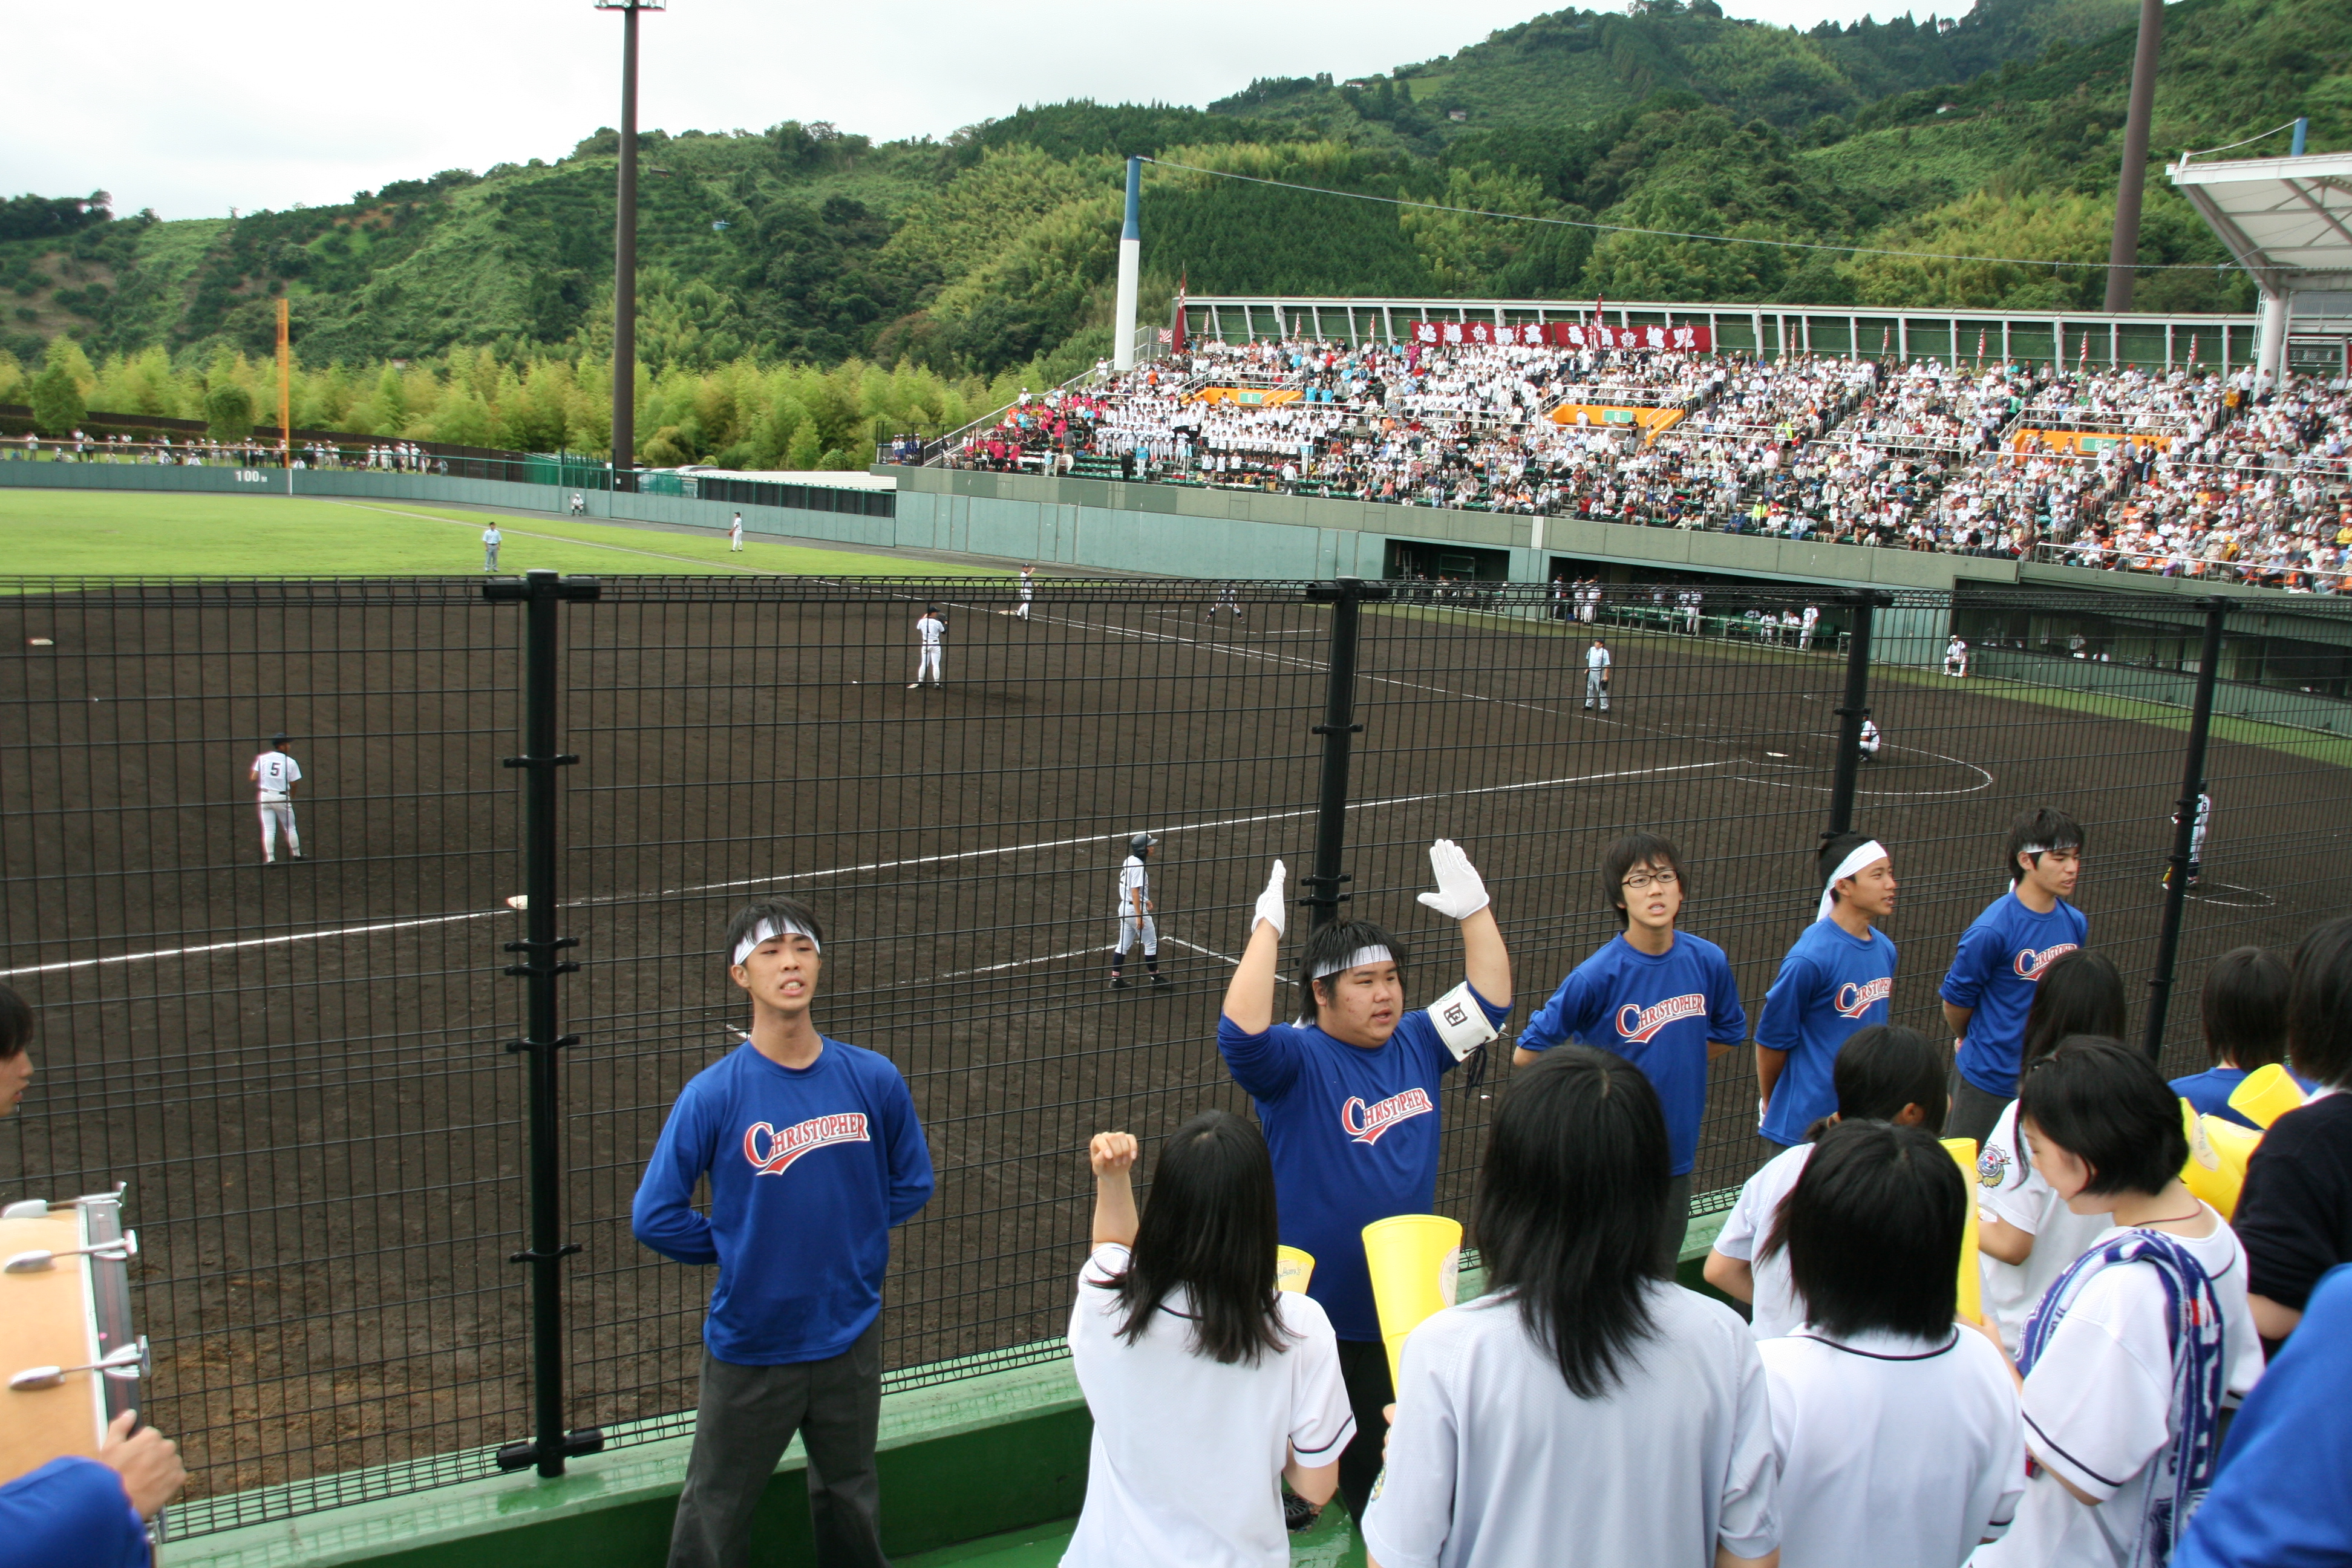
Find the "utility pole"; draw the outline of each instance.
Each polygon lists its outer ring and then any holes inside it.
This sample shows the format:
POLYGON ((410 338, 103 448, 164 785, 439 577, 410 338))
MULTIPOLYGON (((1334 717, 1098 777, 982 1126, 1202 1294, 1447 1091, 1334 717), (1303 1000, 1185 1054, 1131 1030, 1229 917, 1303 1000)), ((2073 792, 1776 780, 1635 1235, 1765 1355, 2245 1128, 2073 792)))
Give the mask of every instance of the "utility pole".
POLYGON ((613 487, 615 491, 633 490, 636 236, 638 44, 640 11, 667 9, 667 0, 593 0, 596 9, 621 11, 625 19, 620 139, 615 224, 612 426, 613 487))
POLYGON ((2158 69, 2164 0, 2141 0, 2136 52, 2104 309, 2112 314, 2131 309, 2153 102, 2158 69))

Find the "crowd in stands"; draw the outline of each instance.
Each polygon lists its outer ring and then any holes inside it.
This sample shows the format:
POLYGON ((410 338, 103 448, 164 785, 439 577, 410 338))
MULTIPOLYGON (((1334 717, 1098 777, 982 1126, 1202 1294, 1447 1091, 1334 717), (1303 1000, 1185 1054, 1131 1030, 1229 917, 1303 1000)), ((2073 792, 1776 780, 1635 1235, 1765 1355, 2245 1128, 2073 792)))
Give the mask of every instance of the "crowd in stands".
MULTIPOLYGON (((124 434, 93 437, 78 429, 70 436, 45 443, 37 434, 29 433, 0 448, 0 455, 36 460, 127 463, 180 466, 276 467, 281 460, 278 444, 256 438, 233 443, 187 437, 175 443, 166 432, 146 439, 124 434)), ((447 462, 415 442, 387 442, 349 447, 314 440, 299 444, 292 466, 299 468, 357 468, 422 473, 447 473, 447 462)))
POLYGON ((2100 371, 2046 363, 1983 365, 1794 354, 1779 359, 1502 344, 1352 346, 1298 341, 1194 343, 1184 354, 1023 400, 938 449, 948 466, 1058 473, 1818 540, 1864 546, 2006 556, 2329 592, 2352 592, 2352 395, 2346 384, 2295 376, 2277 394, 2256 386, 2252 373, 2100 371))

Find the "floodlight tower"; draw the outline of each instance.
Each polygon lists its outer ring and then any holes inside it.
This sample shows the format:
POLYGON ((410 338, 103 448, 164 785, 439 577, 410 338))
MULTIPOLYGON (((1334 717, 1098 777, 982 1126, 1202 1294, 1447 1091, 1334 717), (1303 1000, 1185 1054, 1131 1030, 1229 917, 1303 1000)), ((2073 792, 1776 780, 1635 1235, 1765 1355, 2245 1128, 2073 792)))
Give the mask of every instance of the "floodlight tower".
POLYGON ((1139 203, 1141 158, 1133 155, 1127 159, 1124 215, 1121 238, 1118 245, 1113 354, 1113 370, 1123 374, 1134 369, 1139 275, 1139 203))
POLYGON ((2147 163, 2165 0, 2141 0, 2135 60, 2128 101, 2125 141, 2104 308, 2110 313, 2130 310, 2147 163))
POLYGON ((612 423, 614 489, 633 491, 636 222, 638 32, 639 12, 667 10, 667 0, 593 0, 596 9, 621 11, 625 19, 619 158, 616 195, 612 423))

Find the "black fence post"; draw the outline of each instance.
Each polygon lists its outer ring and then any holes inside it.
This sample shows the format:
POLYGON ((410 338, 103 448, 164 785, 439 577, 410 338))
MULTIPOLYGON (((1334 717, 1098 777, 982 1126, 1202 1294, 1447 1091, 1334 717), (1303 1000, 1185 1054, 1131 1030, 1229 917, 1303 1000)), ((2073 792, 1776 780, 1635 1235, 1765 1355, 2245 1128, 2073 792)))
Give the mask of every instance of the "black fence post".
POLYGON ((1822 837, 1824 842, 1852 829, 1860 757, 1861 725, 1868 715, 1869 671, 1873 623, 1875 610, 1892 604, 1889 596, 1881 593, 1862 592, 1853 595, 1849 601, 1853 619, 1849 634, 1843 696, 1836 711, 1840 722, 1832 780, 1829 826, 1822 837))
POLYGON ((2181 796, 2176 807, 2175 829, 2154 970, 2149 982, 2150 996, 2144 1046, 2150 1058, 2160 1062, 2183 918, 2191 851, 2199 807, 2204 790, 2206 755, 2216 690, 2222 637, 2230 605, 2226 599, 2216 597, 2202 601, 2206 615, 2185 758, 2181 796))
POLYGON ((1307 891, 1301 901, 1311 909, 1311 928, 1319 928, 1339 919, 1339 905, 1349 897, 1340 889, 1351 878, 1342 870, 1352 739, 1364 727, 1353 718, 1353 700, 1362 602, 1386 598, 1386 588, 1347 576, 1329 584, 1309 585, 1308 600, 1331 603, 1334 607, 1328 647, 1324 721, 1311 731, 1324 739, 1314 868, 1301 881, 1307 891))
POLYGON ((525 755, 504 759, 505 767, 524 769, 524 941, 506 943, 504 951, 525 956, 504 972, 526 981, 527 1036, 506 1048, 528 1057, 530 1137, 530 1246, 509 1258, 531 1269, 534 1437, 499 1447, 495 1461, 503 1471, 536 1466, 541 1477, 561 1476, 568 1457, 600 1451, 604 1438, 597 1428, 565 1433, 561 1259, 582 1249, 562 1240, 558 1053, 578 1038, 559 1034, 558 980, 579 967, 556 956, 579 940, 556 935, 558 768, 578 762, 577 755, 558 753, 559 604, 596 599, 598 580, 534 569, 523 579, 500 579, 483 584, 486 599, 521 599, 526 605, 523 719, 525 755))

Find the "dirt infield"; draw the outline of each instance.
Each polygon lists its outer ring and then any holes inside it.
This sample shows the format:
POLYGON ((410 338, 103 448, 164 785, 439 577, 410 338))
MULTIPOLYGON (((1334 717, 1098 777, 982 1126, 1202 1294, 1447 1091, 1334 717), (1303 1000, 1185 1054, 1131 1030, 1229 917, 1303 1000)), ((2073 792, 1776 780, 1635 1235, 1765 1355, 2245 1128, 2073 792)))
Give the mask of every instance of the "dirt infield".
MULTIPOLYGON (((566 616, 564 933, 583 941, 565 994, 567 1115, 574 1424, 604 1425, 688 1410, 706 1273, 655 1258, 627 1235, 627 1202, 669 1100, 742 1021, 715 950, 725 915, 749 892, 781 887, 811 899, 830 922, 822 1019, 829 1033, 885 1051, 906 1071, 931 1140, 940 1193, 898 1244, 887 1331, 900 1369, 1057 1336, 1083 1247, 1083 1142, 1110 1125, 1153 1136, 1210 1103, 1245 1108, 1213 1050, 1216 1000, 1269 859, 1308 866, 1329 609, 1274 590, 1244 590, 1244 619, 1203 620, 1214 590, 1158 582, 1046 591, 1024 624, 1005 586, 618 580, 566 616), (1129 832, 1161 836, 1152 879, 1171 993, 1105 989, 1117 868, 1129 832), (913 616, 938 595, 950 622, 946 688, 913 691, 913 616)), ((35 1193, 125 1180, 142 1240, 140 1322, 158 1351, 151 1416, 181 1436, 207 1494, 407 1463, 407 1482, 479 1472, 478 1449, 528 1432, 521 1134, 520 984, 503 975, 519 888, 518 611, 452 584, 129 591, 0 599, 0 859, 10 879, 0 968, 44 1013, 40 1079, 0 1144, 35 1193), (246 767, 278 727, 302 764, 303 864, 262 868, 246 767)), ((1397 927, 1421 1000, 1458 974, 1451 929, 1414 903, 1431 837, 1459 839, 1486 874, 1514 955, 1521 1024, 1573 963, 1614 931, 1591 870, 1607 840, 1633 826, 1671 833, 1696 873, 1685 926, 1728 950, 1752 1020, 1782 952, 1811 918, 1842 657, 1613 631, 1610 711, 1583 709, 1585 629, 1402 605, 1366 611, 1349 829, 1350 909, 1397 927)), ((2150 968, 2183 739, 2176 716, 2099 716, 1981 682, 1887 670, 1872 697, 1887 750, 1864 771, 1856 823, 1893 847, 1899 878, 1897 1017, 1937 1029, 1934 993, 1959 930, 2004 887, 2000 839, 2021 805, 2063 805, 2087 823, 2090 934, 2137 985, 2150 968)), ((2169 1039, 2189 1050, 2201 966, 2228 945, 2288 942, 2344 903, 2352 772, 2260 745, 2217 742, 2208 771, 2216 806, 2169 1039)), ((1758 1161, 1749 1065, 1719 1063, 1696 1185, 1735 1184, 1758 1161)), ((1496 1072, 1449 1096, 1441 1205, 1461 1213, 1496 1072)))

